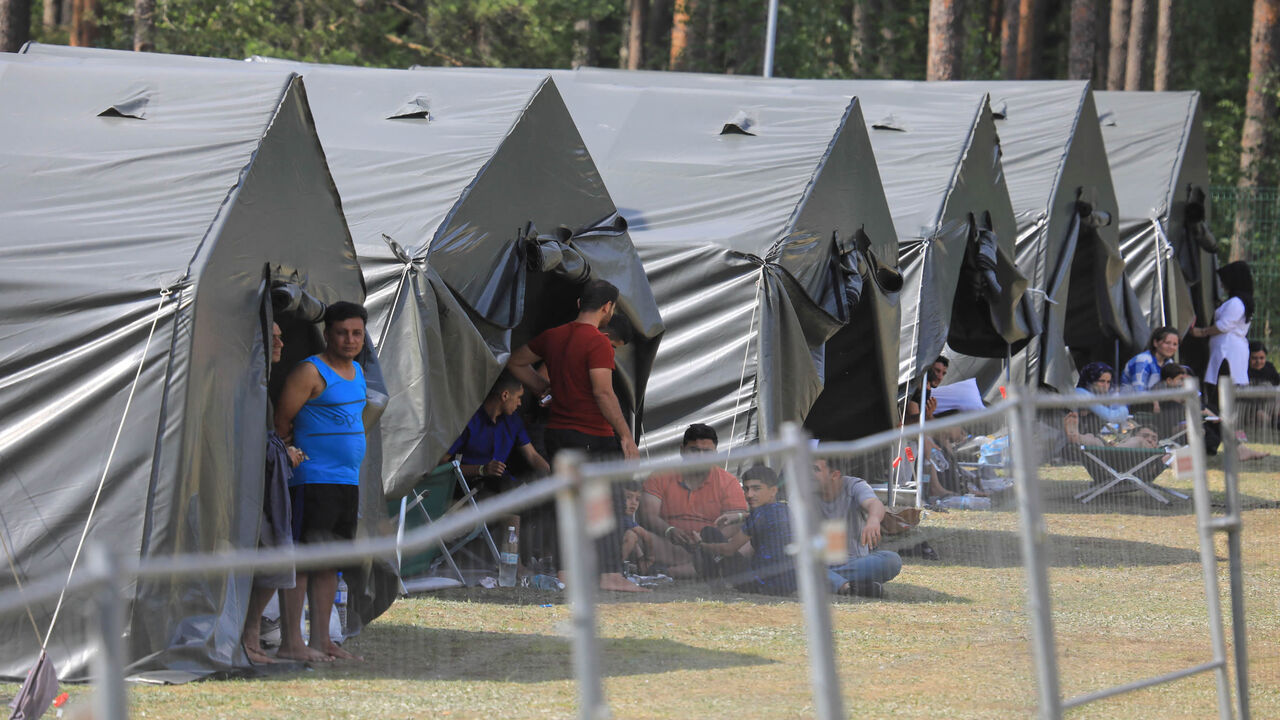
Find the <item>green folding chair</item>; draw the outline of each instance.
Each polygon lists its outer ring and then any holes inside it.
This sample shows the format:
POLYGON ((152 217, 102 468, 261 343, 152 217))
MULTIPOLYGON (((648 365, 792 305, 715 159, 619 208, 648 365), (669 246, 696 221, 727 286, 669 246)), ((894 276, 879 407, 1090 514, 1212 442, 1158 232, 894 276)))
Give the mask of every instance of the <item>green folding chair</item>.
MULTIPOLYGON (((436 467, 429 473, 401 500, 389 504, 388 515, 398 515, 397 541, 402 542, 406 530, 426 526, 466 505, 475 506, 474 492, 461 472, 459 460, 455 460, 436 467), (464 497, 456 503, 451 503, 455 486, 462 490, 464 497)), ((433 548, 405 557, 397 548, 397 559, 401 581, 401 594, 408 594, 402 578, 427 575, 442 559, 465 586, 466 580, 452 555, 475 538, 483 536, 495 563, 499 560, 498 549, 486 524, 479 521, 473 529, 451 543, 442 537, 433 548)))
POLYGON ((1165 457, 1173 451, 1170 447, 1153 449, 1082 445, 1078 447, 1083 458, 1083 465, 1093 480, 1089 488, 1073 496, 1084 505, 1105 493, 1136 489, 1144 492, 1161 503, 1169 504, 1168 495, 1186 500, 1189 496, 1174 490, 1155 485, 1154 480, 1166 470, 1165 457))

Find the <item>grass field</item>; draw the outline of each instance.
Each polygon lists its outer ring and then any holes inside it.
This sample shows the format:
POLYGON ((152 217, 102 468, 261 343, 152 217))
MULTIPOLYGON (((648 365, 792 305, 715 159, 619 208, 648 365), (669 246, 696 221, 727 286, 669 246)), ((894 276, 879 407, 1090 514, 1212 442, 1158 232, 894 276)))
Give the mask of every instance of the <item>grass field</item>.
MULTIPOLYGON (((259 679, 202 682, 170 687, 138 686, 130 689, 134 718, 565 718, 576 712, 568 633, 569 610, 558 594, 540 591, 467 589, 401 600, 350 644, 367 662, 275 673, 259 679)), ((924 532, 942 556, 940 562, 907 557, 903 571, 881 600, 834 600, 833 613, 846 709, 851 717, 1006 718, 1031 716, 1035 694, 1015 512, 999 505, 995 511, 931 513, 924 532)), ((1211 655, 1191 502, 1162 507, 1128 494, 1085 508, 1070 499, 1088 480, 1080 468, 1046 468, 1044 478, 1052 564, 1051 579, 1063 693, 1070 696, 1208 661, 1211 655)), ((599 612, 608 698, 618 718, 799 718, 813 716, 801 612, 797 603, 720 593, 687 584, 642 597, 605 597, 599 612)), ((1249 466, 1241 481, 1246 510, 1245 561, 1254 718, 1280 718, 1280 460, 1269 458, 1249 466)), ((1070 718, 1204 718, 1216 715, 1214 677, 1203 675, 1069 711, 1070 718)), ((1220 470, 1209 476, 1217 500, 1223 484, 1220 470)), ((73 702, 87 700, 88 687, 74 687, 73 702)), ((1218 540, 1218 557, 1226 558, 1225 539, 1218 540)), ((1167 475, 1164 484, 1188 489, 1167 475)), ((1226 588, 1225 563, 1218 574, 1226 588)))

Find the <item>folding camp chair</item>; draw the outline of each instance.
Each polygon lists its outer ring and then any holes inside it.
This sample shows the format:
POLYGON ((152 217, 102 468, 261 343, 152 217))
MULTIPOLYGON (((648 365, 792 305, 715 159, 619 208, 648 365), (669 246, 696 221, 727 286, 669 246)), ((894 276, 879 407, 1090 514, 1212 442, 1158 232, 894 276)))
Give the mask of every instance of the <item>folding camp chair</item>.
POLYGON ((1171 453, 1173 448, 1169 447, 1154 449, 1080 445, 1079 449, 1084 458, 1084 467, 1094 481, 1089 488, 1074 496, 1084 504, 1105 493, 1119 491, 1116 487, 1126 484, 1132 485, 1160 502, 1168 504, 1169 500, 1166 494, 1185 500, 1188 496, 1177 491, 1154 484, 1154 480, 1166 469, 1165 456, 1171 453))
MULTIPOLYGON (((437 466, 399 502, 397 540, 402 540, 412 512, 416 509, 421 516, 421 522, 414 525, 427 525, 467 505, 476 507, 475 490, 471 489, 461 471, 459 460, 437 466), (455 485, 463 491, 464 497, 449 507, 455 485)), ((465 586, 466 581, 452 554, 477 537, 483 537, 495 564, 499 561, 498 549, 486 524, 479 521, 475 528, 450 544, 443 538, 437 542, 438 549, 430 550, 405 560, 397 549, 397 563, 401 576, 425 573, 438 559, 442 559, 465 586)), ((401 593, 408 594, 402 578, 401 579, 401 593)))

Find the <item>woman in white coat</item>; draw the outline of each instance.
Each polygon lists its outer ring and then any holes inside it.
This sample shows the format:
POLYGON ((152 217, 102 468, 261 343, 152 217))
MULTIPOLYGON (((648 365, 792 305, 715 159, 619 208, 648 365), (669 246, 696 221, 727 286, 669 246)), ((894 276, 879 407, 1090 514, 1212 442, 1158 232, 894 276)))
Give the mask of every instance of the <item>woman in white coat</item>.
MULTIPOLYGON (((1254 311, 1253 280, 1250 268, 1245 261, 1235 261, 1224 266, 1217 271, 1227 298, 1215 311, 1213 324, 1207 327, 1196 327, 1191 330, 1192 336, 1209 338, 1210 353, 1205 375, 1205 397, 1211 407, 1216 407, 1218 395, 1217 386, 1222 374, 1229 374, 1229 381, 1238 386, 1248 385, 1249 344, 1247 336, 1254 311)), ((1241 444, 1240 457, 1247 460, 1266 455, 1247 449, 1241 444)))
MULTIPOLYGON (((1215 310, 1213 324, 1207 327, 1196 327, 1191 330, 1192 336, 1209 338, 1210 354, 1205 376, 1205 383, 1216 386, 1222 373, 1229 372, 1232 382, 1237 385, 1247 385, 1249 354, 1247 334, 1249 330, 1254 309, 1253 278, 1248 264, 1242 260, 1221 267, 1218 272, 1228 299, 1215 310)), ((1209 396, 1216 398, 1216 391, 1209 396)))

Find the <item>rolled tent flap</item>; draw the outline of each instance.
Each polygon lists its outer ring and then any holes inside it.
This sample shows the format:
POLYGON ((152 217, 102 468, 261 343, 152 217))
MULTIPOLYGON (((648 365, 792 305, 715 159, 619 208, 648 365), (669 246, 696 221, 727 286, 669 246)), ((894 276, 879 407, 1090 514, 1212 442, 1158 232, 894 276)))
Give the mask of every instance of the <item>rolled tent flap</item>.
POLYGON ((575 230, 560 225, 554 233, 549 235, 540 234, 531 220, 527 225, 524 234, 524 251, 528 268, 537 272, 553 272, 566 280, 576 283, 584 283, 591 278, 591 264, 578 248, 579 244, 605 238, 620 238, 627 233, 627 221, 615 211, 608 216, 575 230))
POLYGON ((971 232, 962 263, 962 269, 952 309, 948 345, 956 351, 976 357, 1003 358, 1010 351, 1017 352, 1042 330, 1039 319, 1031 309, 1026 295, 1027 281, 1011 258, 1000 245, 998 238, 986 219, 980 228, 970 219, 971 232))

